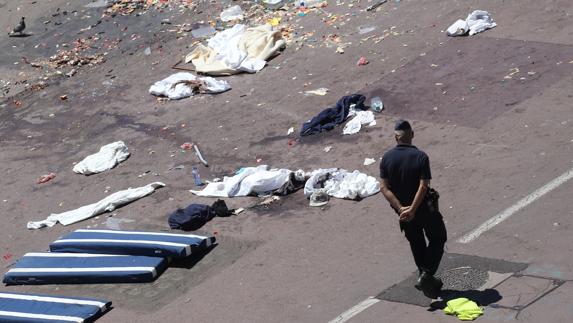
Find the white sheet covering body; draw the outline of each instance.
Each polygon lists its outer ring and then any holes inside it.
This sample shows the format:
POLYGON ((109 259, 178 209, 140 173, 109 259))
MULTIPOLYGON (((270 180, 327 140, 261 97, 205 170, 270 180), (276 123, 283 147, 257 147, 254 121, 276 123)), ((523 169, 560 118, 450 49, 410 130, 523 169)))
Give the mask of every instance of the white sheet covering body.
POLYGON ((364 198, 380 192, 380 184, 376 178, 367 175, 358 171, 349 172, 343 169, 331 168, 329 169, 319 169, 312 172, 310 177, 305 184, 304 191, 305 198, 309 198, 314 191, 318 189, 324 188, 329 196, 344 199, 349 199, 364 198))
POLYGON ((128 158, 130 154, 127 147, 123 141, 118 141, 102 146, 97 153, 87 156, 73 167, 73 171, 80 174, 89 175, 99 173, 111 169, 128 158))
POLYGON ((78 222, 105 212, 110 212, 114 210, 118 207, 124 205, 148 195, 155 191, 158 188, 165 186, 165 184, 160 182, 154 182, 142 187, 134 188, 130 188, 126 190, 116 192, 97 202, 92 204, 83 206, 77 209, 57 214, 52 214, 42 221, 35 221, 28 222, 27 227, 29 229, 37 229, 45 227, 51 227, 59 222, 64 226, 78 222))
POLYGON ((247 29, 246 25, 238 24, 233 27, 220 32, 208 40, 207 46, 200 44, 196 46, 194 50, 185 57, 185 63, 192 62, 197 72, 213 75, 229 75, 241 72, 255 73, 261 70, 266 64, 266 60, 276 54, 286 43, 279 30, 273 30, 272 26, 268 24, 247 29))
POLYGON ((189 97, 194 95, 192 87, 184 83, 184 81, 193 81, 198 80, 204 83, 208 92, 206 93, 220 93, 231 89, 229 83, 223 80, 217 80, 211 77, 198 77, 190 73, 184 72, 178 72, 162 80, 156 82, 150 87, 149 92, 150 94, 158 96, 164 96, 174 100, 189 97))
POLYGON ((209 183, 202 191, 197 191, 191 190, 190 192, 198 196, 215 197, 233 197, 246 196, 252 193, 261 194, 275 191, 279 189, 289 182, 292 171, 285 169, 269 169, 268 165, 261 165, 257 167, 246 167, 239 173, 231 177, 224 177, 222 182, 209 183))

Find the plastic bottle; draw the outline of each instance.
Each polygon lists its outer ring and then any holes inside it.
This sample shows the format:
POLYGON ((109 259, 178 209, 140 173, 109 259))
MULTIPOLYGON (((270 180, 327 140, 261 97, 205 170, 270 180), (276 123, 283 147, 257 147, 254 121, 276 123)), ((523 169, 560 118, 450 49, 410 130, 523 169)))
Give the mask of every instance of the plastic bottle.
POLYGON ((383 102, 382 101, 380 97, 376 96, 376 97, 371 98, 371 103, 370 105, 372 110, 373 110, 376 112, 381 112, 384 108, 383 102))
POLYGON ((204 185, 201 180, 200 177, 199 171, 198 171, 197 167, 193 166, 192 169, 192 173, 194 180, 196 186, 200 186, 204 185))

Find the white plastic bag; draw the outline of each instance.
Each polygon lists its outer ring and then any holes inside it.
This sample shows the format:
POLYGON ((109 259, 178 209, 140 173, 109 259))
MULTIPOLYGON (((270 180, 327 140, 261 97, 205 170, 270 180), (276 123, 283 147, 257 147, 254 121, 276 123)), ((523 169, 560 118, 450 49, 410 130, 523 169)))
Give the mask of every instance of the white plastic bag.
POLYGON ((235 5, 235 6, 230 7, 222 11, 220 15, 221 20, 225 22, 233 20, 242 20, 244 16, 244 14, 240 6, 239 5, 235 5))
POLYGON ((447 29, 447 36, 461 36, 466 34, 469 32, 470 36, 484 31, 488 29, 493 28, 497 26, 490 14, 486 11, 480 10, 476 10, 469 14, 465 21, 460 19, 458 20, 447 29))

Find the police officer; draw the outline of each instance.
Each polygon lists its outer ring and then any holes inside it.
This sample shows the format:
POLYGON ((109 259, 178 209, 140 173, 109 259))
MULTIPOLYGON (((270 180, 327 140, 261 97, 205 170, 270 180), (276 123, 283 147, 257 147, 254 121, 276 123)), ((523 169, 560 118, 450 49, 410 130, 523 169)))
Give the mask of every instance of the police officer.
POLYGON ((385 153, 380 164, 380 172, 382 180, 382 193, 399 216, 400 226, 410 244, 412 254, 420 276, 415 286, 418 290, 422 290, 427 297, 436 298, 443 284, 439 278, 434 277, 440 263, 444 250, 444 246, 447 239, 446 229, 441 214, 429 206, 426 198, 431 178, 429 159, 428 155, 411 144, 414 136, 414 132, 409 122, 405 120, 398 120, 395 125, 394 133, 397 145, 385 153))

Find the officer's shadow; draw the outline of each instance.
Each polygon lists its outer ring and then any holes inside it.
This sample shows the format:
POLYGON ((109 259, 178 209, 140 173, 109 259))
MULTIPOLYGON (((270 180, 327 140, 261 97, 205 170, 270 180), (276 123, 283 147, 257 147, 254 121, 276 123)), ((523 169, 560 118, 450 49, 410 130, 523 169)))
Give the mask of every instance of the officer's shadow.
POLYGON ((476 302, 478 306, 487 306, 493 303, 499 302, 502 298, 501 294, 495 289, 486 289, 482 291, 476 290, 472 290, 460 291, 444 289, 440 293, 439 295, 441 299, 433 302, 430 305, 429 311, 442 310, 447 306, 447 301, 458 298, 466 298, 475 302, 476 302))

